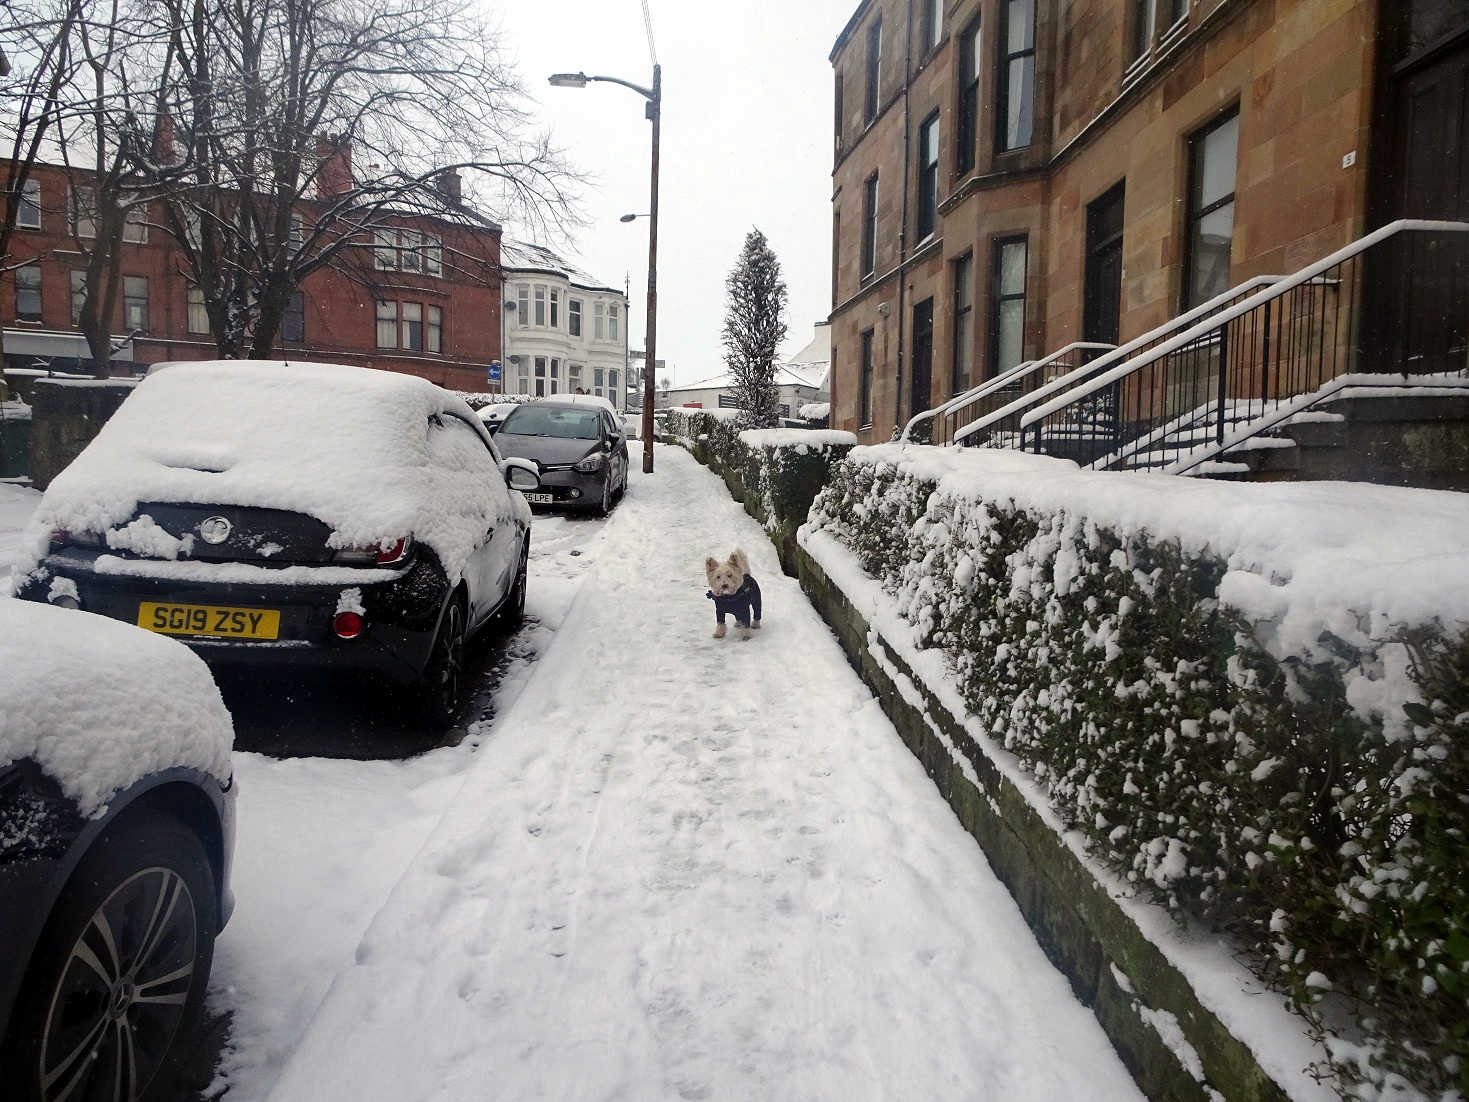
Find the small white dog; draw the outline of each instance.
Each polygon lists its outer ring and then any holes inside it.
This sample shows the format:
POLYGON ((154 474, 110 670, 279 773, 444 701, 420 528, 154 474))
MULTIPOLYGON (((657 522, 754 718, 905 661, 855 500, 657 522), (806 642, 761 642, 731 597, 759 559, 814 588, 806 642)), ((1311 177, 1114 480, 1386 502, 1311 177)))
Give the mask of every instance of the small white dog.
POLYGON ((709 587, 705 597, 714 600, 717 623, 712 637, 723 638, 726 634, 725 615, 733 615, 740 630, 740 640, 749 640, 752 631, 761 628, 761 594, 758 584, 749 571, 748 558, 742 550, 736 549, 722 562, 712 557, 706 558, 705 567, 709 587))

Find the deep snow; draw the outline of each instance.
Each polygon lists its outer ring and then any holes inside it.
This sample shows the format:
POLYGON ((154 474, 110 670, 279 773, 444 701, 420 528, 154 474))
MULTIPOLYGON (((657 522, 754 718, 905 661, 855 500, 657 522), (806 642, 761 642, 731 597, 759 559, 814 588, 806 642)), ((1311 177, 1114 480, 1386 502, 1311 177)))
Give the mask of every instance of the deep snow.
MULTIPOLYGON (((655 476, 635 477, 558 629, 518 697, 479 746, 400 766, 419 783, 386 815, 350 795, 351 766, 329 777, 326 766, 264 767, 253 798, 291 807, 301 825, 338 801, 366 830, 344 830, 371 853, 337 875, 343 891, 365 897, 407 864, 276 1081, 271 1099, 704 1098, 1137 1098, 1137 1092, 1095 1021, 1044 958, 1017 909, 791 580, 781 576, 771 546, 714 478, 678 449, 660 448, 655 476), (766 594, 766 627, 748 643, 713 639, 701 561, 741 544, 766 594), (424 829, 435 804, 446 807, 437 825, 424 829), (384 832, 390 818, 413 829, 384 832)), ((286 919, 257 931, 250 969, 288 968, 292 943, 360 922, 328 913, 304 930, 286 919)), ((302 875, 271 875, 242 854, 240 893, 289 890, 302 875)), ((283 854, 324 840, 279 821, 283 854)), ((221 944, 222 975, 232 966, 232 929, 221 944)), ((242 849, 254 838, 242 793, 242 849)))

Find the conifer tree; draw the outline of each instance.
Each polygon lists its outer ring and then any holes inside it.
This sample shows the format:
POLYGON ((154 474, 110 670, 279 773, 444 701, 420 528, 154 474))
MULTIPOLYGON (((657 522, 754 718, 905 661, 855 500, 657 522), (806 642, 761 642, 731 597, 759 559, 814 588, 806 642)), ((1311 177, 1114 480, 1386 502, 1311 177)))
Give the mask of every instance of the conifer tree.
POLYGON ((775 356, 786 335, 785 312, 788 295, 778 261, 763 234, 756 227, 747 235, 739 259, 726 280, 728 300, 723 335, 726 364, 733 383, 733 396, 741 411, 738 425, 743 429, 778 427, 780 423, 779 394, 775 379, 775 356))

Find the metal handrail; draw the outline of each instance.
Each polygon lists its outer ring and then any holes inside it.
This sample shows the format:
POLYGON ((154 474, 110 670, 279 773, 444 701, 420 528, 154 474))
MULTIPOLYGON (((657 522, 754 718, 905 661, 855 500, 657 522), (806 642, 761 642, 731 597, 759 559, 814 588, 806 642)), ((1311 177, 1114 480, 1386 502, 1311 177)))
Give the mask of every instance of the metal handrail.
POLYGON ((1023 416, 1021 422, 1022 431, 1051 414, 1131 375, 1161 358, 1186 346, 1257 308, 1314 279, 1330 269, 1360 254, 1378 243, 1405 231, 1420 231, 1469 233, 1469 223, 1441 220, 1400 219, 1386 225, 1324 258, 1208 319, 1190 328, 1141 355, 1092 378, 1071 392, 1053 399, 1023 416))
POLYGON ((1024 361, 994 377, 983 382, 931 409, 925 410, 913 415, 906 424, 899 438, 901 443, 908 443, 910 431, 914 426, 922 421, 932 419, 981 397, 1011 380, 1015 374, 1031 366, 1035 361, 1024 361))
MULTIPOLYGON (((1066 345, 1039 360, 1028 361, 991 380, 965 395, 962 400, 950 403, 946 412, 952 412, 1014 387, 1038 372, 1055 366, 1067 356, 1077 352, 1109 352, 1117 346, 1108 343, 1077 341, 1066 345)), ((1063 365, 1067 370, 1065 374, 1070 375, 1084 365, 1063 365)), ((957 431, 951 434, 951 443, 958 443, 961 437, 957 431)), ((1043 383, 1031 395, 1048 385, 1043 383)))
POLYGON ((1016 415, 1031 405, 1090 378, 1095 373, 1106 369, 1147 344, 1182 326, 1193 324, 1206 315, 1228 304, 1231 299, 1277 282, 1284 277, 1273 275, 1264 275, 1251 278, 1172 319, 1168 322, 1121 345, 1104 355, 1047 384, 955 432, 954 439, 956 443, 1007 417, 1016 415))

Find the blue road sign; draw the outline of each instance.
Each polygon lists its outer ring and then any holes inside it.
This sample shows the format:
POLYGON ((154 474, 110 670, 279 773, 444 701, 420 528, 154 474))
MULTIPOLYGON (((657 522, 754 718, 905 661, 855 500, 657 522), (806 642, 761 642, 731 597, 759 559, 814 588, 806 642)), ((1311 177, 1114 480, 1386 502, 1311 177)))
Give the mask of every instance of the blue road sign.
POLYGON ((497 382, 501 380, 501 364, 497 360, 488 364, 488 382, 497 382))

